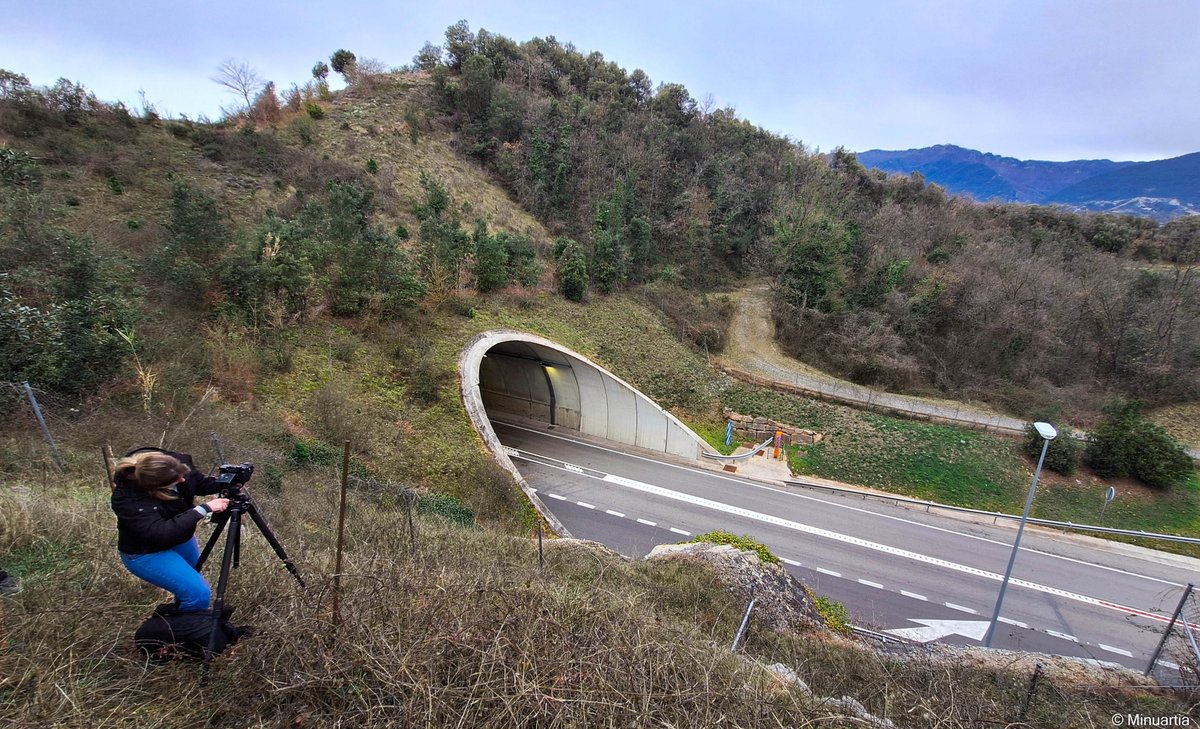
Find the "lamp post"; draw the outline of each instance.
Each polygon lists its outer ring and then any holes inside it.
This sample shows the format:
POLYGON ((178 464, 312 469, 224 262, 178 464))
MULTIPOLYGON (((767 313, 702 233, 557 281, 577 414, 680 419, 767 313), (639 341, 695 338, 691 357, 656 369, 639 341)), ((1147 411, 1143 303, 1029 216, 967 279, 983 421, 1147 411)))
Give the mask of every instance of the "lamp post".
POLYGON ((1042 422, 1034 422, 1034 428, 1044 441, 1043 446, 1024 509, 1008 563, 1001 585, 994 611, 985 639, 985 647, 991 647, 1001 609, 1014 566, 1023 532, 1031 509, 1040 473, 1050 442, 1057 437, 1058 433, 1054 427, 1048 423, 1042 422))

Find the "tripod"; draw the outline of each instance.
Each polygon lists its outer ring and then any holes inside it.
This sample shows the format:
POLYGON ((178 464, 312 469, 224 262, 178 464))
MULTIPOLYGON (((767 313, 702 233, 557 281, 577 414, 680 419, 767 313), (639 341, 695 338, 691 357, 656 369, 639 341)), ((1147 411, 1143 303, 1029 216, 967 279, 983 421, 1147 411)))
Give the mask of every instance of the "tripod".
POLYGON ((231 568, 238 568, 240 561, 241 518, 243 514, 248 514, 284 565, 301 586, 305 584, 297 569, 245 490, 238 486, 234 486, 228 490, 229 505, 227 509, 213 516, 213 522, 216 526, 198 559, 195 569, 200 570, 224 530, 229 526, 216 590, 212 607, 212 621, 209 642, 204 658, 206 665, 215 653, 218 627, 224 607, 224 599, 231 568))

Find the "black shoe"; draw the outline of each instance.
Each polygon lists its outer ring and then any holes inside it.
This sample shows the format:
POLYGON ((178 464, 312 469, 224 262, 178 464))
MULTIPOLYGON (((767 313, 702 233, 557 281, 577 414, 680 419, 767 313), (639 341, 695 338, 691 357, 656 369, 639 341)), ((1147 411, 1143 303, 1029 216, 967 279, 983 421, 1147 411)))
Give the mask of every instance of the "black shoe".
POLYGON ((9 596, 18 594, 22 591, 22 587, 16 577, 5 572, 0 571, 0 596, 9 596))

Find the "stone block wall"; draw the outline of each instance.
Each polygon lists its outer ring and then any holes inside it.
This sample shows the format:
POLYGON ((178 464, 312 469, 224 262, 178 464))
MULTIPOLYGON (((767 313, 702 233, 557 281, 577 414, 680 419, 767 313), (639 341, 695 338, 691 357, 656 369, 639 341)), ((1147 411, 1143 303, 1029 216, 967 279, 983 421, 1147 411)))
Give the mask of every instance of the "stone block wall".
POLYGON ((725 415, 733 424, 733 429, 735 437, 744 441, 752 441, 756 444, 760 443, 769 437, 773 437, 778 430, 783 432, 783 445, 798 444, 806 445, 818 442, 823 439, 823 435, 814 431, 800 428, 791 424, 783 423, 766 418, 740 414, 729 410, 725 415))

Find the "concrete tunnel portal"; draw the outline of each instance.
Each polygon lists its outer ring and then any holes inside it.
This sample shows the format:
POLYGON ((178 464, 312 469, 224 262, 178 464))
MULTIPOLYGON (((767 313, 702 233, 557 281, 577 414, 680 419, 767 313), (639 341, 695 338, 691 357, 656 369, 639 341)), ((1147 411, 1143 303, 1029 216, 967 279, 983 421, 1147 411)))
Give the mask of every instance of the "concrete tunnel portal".
POLYGON ((478 335, 469 342, 460 356, 459 364, 463 401, 471 420, 497 461, 511 473, 539 510, 559 532, 567 532, 545 509, 522 477, 496 435, 491 418, 528 422, 680 458, 699 461, 703 452, 713 452, 700 436, 635 388, 582 355, 540 336, 511 330, 494 330, 478 335))

